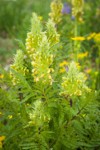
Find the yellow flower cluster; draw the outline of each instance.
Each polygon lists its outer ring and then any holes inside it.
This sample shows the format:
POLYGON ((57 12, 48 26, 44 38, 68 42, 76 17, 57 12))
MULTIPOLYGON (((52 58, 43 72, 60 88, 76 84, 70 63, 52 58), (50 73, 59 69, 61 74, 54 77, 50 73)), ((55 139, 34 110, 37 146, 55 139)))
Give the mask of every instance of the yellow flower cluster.
POLYGON ((66 71, 65 67, 68 66, 69 63, 68 62, 64 60, 64 61, 59 64, 60 69, 60 73, 62 73, 66 71))
POLYGON ((84 1, 85 0, 72 0, 72 15, 75 16, 78 21, 82 20, 83 11, 84 1))
POLYGON ((88 52, 84 52, 86 53, 80 53, 77 55, 78 59, 83 59, 83 58, 88 56, 88 52))
POLYGON ((59 35, 56 31, 55 25, 52 20, 49 19, 46 25, 46 31, 42 31, 42 26, 40 21, 38 21, 39 19, 37 15, 35 13, 33 16, 32 26, 31 33, 30 31, 27 35, 26 44, 26 48, 28 55, 30 58, 32 66, 32 75, 34 79, 35 82, 39 82, 40 80, 43 84, 47 83, 52 84, 53 80, 51 75, 53 72, 54 71, 52 67, 51 66, 53 62, 53 54, 55 50, 57 50, 56 46, 53 46, 59 42, 59 35), (38 24, 38 25, 33 31, 34 20, 35 18, 35 22, 39 23, 38 24))
POLYGON ((96 33, 94 32, 90 34, 88 34, 90 35, 86 37, 80 36, 70 38, 75 41, 81 41, 94 39, 95 42, 100 42, 100 33, 96 33))
POLYGON ((5 136, 0 136, 0 148, 2 148, 3 144, 2 142, 5 140, 5 136))
POLYGON ((51 85, 52 84, 52 80, 53 82, 51 74, 54 70, 52 69, 54 68, 48 67, 52 64, 53 60, 53 55, 48 56, 48 59, 47 56, 44 56, 40 54, 39 55, 35 55, 34 61, 32 61, 33 70, 32 71, 32 76, 34 77, 34 81, 36 82, 41 81, 43 83, 48 83, 48 81, 51 85))
MULTIPOLYGON (((15 54, 14 64, 13 64, 10 66, 11 68, 12 69, 19 73, 20 74, 24 76, 30 71, 26 68, 28 67, 25 67, 24 60, 24 53, 20 50, 18 50, 16 56, 15 54)), ((16 83, 20 82, 19 81, 19 80, 14 74, 11 69, 10 74, 10 76, 12 79, 13 84, 16 85, 16 83)))
POLYGON ((95 32, 93 33, 91 33, 87 38, 87 40, 90 40, 94 38, 96 34, 95 32))
POLYGON ((35 42, 32 32, 30 32, 27 34, 26 43, 26 48, 28 55, 29 53, 30 58, 33 53, 34 53, 35 49, 34 47, 33 49, 33 45, 35 48, 34 43, 35 42))
POLYGON ((70 63, 68 72, 66 74, 66 78, 65 76, 61 79, 63 80, 61 85, 62 89, 60 90, 62 90, 61 95, 66 95, 71 97, 74 96, 80 96, 86 92, 90 92, 90 89, 86 86, 85 81, 86 81, 86 77, 83 73, 79 72, 78 68, 77 67, 75 62, 71 62, 73 63, 70 63))
POLYGON ((95 39, 93 40, 98 43, 99 41, 100 43, 100 33, 94 33, 96 32, 92 33, 87 37, 87 40, 95 39))
POLYGON ((95 42, 100 43, 100 33, 97 33, 94 37, 94 41, 97 41, 95 42))
POLYGON ((58 65, 61 67, 65 66, 69 64, 67 61, 64 61, 58 65))
POLYGON ((63 5, 60 0, 54 0, 51 4, 51 13, 49 13, 49 15, 54 23, 57 24, 61 21, 61 17, 62 15, 61 10, 62 12, 63 5))
POLYGON ((37 82, 41 80, 44 83, 48 82, 46 81, 50 82, 51 85, 52 83, 52 78, 50 74, 51 73, 53 69, 49 67, 52 64, 53 60, 53 55, 49 54, 49 56, 46 52, 47 49, 48 51, 49 47, 49 46, 46 35, 44 33, 40 33, 39 37, 37 39, 37 36, 33 38, 34 39, 35 39, 35 43, 34 40, 31 40, 33 39, 29 37, 31 36, 32 38, 32 35, 30 34, 28 35, 26 43, 26 48, 28 53, 31 60, 32 68, 33 66, 32 73, 33 78, 34 76, 34 81, 37 82))
POLYGON ((59 35, 56 30, 55 25, 52 21, 52 20, 49 19, 47 23, 47 29, 46 34, 48 38, 48 40, 50 44, 50 46, 52 46, 59 42, 60 37, 60 33, 59 35))

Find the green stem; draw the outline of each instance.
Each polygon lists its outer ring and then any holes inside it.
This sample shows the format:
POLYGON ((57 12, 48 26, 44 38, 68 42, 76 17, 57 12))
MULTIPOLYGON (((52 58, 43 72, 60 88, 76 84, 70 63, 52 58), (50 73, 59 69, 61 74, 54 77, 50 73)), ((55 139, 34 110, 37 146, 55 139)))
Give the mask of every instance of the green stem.
MULTIPOLYGON (((78 41, 75 40, 74 43, 74 54, 75 58, 74 58, 76 62, 78 61, 77 57, 78 51, 77 47, 78 49, 78 41)), ((78 35, 78 26, 77 19, 75 19, 75 23, 74 32, 74 36, 77 37, 78 35)))

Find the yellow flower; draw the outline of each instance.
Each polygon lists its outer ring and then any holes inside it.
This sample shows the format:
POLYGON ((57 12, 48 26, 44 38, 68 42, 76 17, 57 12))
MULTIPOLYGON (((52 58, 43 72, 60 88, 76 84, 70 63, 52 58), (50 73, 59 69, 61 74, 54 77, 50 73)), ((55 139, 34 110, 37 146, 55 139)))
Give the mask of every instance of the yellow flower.
POLYGON ((5 141, 5 136, 0 136, 0 141, 1 143, 4 139, 5 141))
POLYGON ((77 68, 80 69, 80 67, 81 67, 79 63, 75 63, 77 68))
POLYGON ((97 44, 99 42, 100 44, 100 32, 98 33, 91 33, 87 38, 87 40, 95 39, 94 40, 97 44))
POLYGON ((94 38, 94 39, 96 42, 100 42, 100 33, 97 33, 94 38))
POLYGON ((81 90, 77 90, 74 94, 74 95, 81 96, 82 95, 82 91, 81 90))
POLYGON ((95 33, 91 33, 87 38, 87 40, 90 40, 95 37, 96 33, 94 32, 95 33))
POLYGON ((65 68, 61 68, 63 69, 59 69, 61 70, 58 72, 63 73, 65 72, 65 68))
POLYGON ((96 77, 97 76, 99 72, 97 70, 95 73, 96 77))
POLYGON ((39 80, 39 78, 37 76, 34 80, 36 81, 34 82, 38 82, 39 80))
POLYGON ((42 16, 38 16, 38 18, 41 22, 43 19, 43 17, 42 16))
POLYGON ((2 143, 5 139, 5 136, 0 136, 0 148, 2 148, 2 143))
POLYGON ((61 11, 63 7, 63 6, 62 2, 59 0, 60 1, 55 1, 51 2, 51 6, 50 4, 51 9, 51 13, 49 13, 49 15, 54 22, 56 24, 60 22, 62 18, 61 19, 62 15, 61 11))
POLYGON ((86 73, 90 74, 92 70, 89 68, 87 70, 86 68, 86 73))
POLYGON ((85 39, 85 37, 78 36, 80 37, 75 37, 71 38, 72 40, 77 41, 84 41, 85 39))
POLYGON ((68 65, 68 62, 66 61, 64 61, 58 65, 61 67, 68 65))
POLYGON ((85 57, 87 57, 88 53, 89 52, 84 52, 86 53, 82 53, 78 54, 78 58, 81 59, 85 57))
POLYGON ((4 77, 4 75, 2 74, 0 74, 0 79, 3 79, 4 77))
POLYGON ((12 115, 8 115, 8 118, 11 119, 12 119, 13 116, 12 115))

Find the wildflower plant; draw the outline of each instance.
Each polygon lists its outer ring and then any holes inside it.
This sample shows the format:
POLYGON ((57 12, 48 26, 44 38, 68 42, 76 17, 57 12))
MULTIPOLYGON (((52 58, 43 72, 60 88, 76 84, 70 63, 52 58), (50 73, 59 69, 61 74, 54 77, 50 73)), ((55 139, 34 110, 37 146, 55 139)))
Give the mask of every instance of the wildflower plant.
POLYGON ((65 95, 66 97, 66 95, 70 97, 76 96, 80 96, 86 93, 87 91, 87 93, 91 91, 90 90, 85 84, 86 79, 85 74, 84 74, 80 72, 79 71, 75 63, 73 62, 72 62, 69 67, 68 72, 66 72, 66 76, 63 77, 63 81, 61 85, 62 85, 62 90, 61 94, 65 95))
POLYGON ((83 12, 84 1, 82 0, 72 0, 72 16, 74 16, 79 22, 82 18, 83 12))
MULTIPOLYGON (((20 48, 15 55, 13 64, 10 67, 10 71, 6 72, 6 71, 0 68, 0 145, 2 149, 7 150, 18 150, 22 149, 31 150, 76 150, 81 149, 92 150, 98 148, 100 145, 99 137, 100 139, 99 128, 100 121, 99 117, 100 113, 99 109, 98 92, 92 89, 87 85, 86 78, 84 72, 80 71, 79 62, 74 60, 67 61, 65 58, 61 64, 61 57, 63 46, 61 49, 61 39, 56 27, 54 24, 60 22, 56 20, 50 19, 45 24, 45 28, 42 23, 42 22, 36 13, 33 13, 31 23, 31 29, 27 35, 26 42, 20 46, 20 48), (62 66, 65 71, 59 72, 59 68, 61 69, 62 66)), ((83 56, 85 57, 88 54, 84 54, 83 56)))
POLYGON ((63 5, 61 1, 62 0, 53 0, 51 4, 51 13, 49 15, 54 22, 56 24, 57 24, 61 21, 62 11, 63 5))
POLYGON ((32 70, 32 75, 34 79, 35 82, 37 82, 41 80, 44 84, 45 83, 49 82, 48 83, 52 84, 52 79, 51 75, 54 70, 53 69, 51 66, 52 66, 53 60, 54 54, 53 56, 53 51, 55 51, 54 45, 55 46, 59 41, 59 35, 56 31, 54 23, 50 20, 48 22, 46 28, 47 28, 46 32, 44 31, 42 31, 42 26, 40 21, 36 15, 37 14, 33 14, 32 27, 32 29, 30 33, 28 33, 26 41, 26 47, 28 55, 29 56, 31 60, 31 64, 33 69, 32 70), (38 25, 34 28, 36 29, 33 29, 34 25, 38 25))

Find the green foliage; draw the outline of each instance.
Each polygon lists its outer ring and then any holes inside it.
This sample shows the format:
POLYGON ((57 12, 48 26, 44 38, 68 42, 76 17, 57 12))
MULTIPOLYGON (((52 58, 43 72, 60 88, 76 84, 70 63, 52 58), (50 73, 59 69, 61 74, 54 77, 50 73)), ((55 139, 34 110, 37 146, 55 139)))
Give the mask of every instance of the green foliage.
POLYGON ((45 0, 40 0, 42 1, 37 0, 33 1, 29 0, 0 0, 0 30, 1 36, 5 37, 9 36, 13 37, 12 36, 16 37, 15 36, 21 39, 25 40, 26 36, 26 32, 29 30, 30 26, 30 21, 31 17, 30 17, 32 12, 35 11, 41 15, 46 19, 47 17, 47 15, 46 15, 49 11, 49 6, 50 0, 49 0, 45 2, 45 0), (42 7, 42 4, 44 4, 44 7, 42 7))
MULTIPOLYGON (((10 66, 10 70, 8 72, 0 68, 0 145, 3 150, 45 150, 90 150, 99 149, 100 145, 100 121, 99 92, 94 88, 88 87, 85 76, 84 68, 79 69, 77 63, 79 62, 74 62, 71 53, 71 48, 78 48, 78 53, 81 47, 81 43, 79 42, 80 47, 77 47, 77 42, 75 43, 69 39, 69 43, 65 44, 63 40, 64 36, 63 32, 59 34, 59 23, 56 29, 55 23, 49 18, 44 28, 42 22, 35 12, 33 13, 31 23, 31 29, 27 36, 25 44, 19 43, 20 47, 15 55, 13 64, 10 66), (65 72, 61 73, 59 69, 59 64, 63 59, 64 63, 60 65, 64 67, 65 72), (63 56, 68 54, 61 50, 66 47, 70 50, 69 56, 63 56), (68 65, 65 60, 68 58, 68 65), (5 139, 1 139, 5 136, 5 139), (68 45, 71 43, 71 46, 68 45)), ((77 58, 78 56, 77 51, 74 51, 77 58)))

